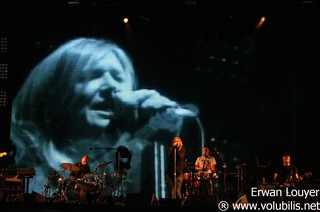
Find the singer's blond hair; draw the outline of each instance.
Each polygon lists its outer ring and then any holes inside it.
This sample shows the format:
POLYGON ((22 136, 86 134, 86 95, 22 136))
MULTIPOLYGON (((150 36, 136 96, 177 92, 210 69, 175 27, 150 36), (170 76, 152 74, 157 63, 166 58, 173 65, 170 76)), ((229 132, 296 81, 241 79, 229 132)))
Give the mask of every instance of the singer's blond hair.
POLYGON ((173 143, 177 142, 182 143, 182 141, 180 137, 174 137, 173 141, 172 139, 172 143, 173 143))

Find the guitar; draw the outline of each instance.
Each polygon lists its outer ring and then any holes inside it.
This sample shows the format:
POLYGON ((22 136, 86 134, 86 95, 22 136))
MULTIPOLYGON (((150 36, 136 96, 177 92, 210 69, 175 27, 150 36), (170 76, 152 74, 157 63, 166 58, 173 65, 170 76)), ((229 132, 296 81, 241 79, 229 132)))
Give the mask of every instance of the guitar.
POLYGON ((302 174, 304 175, 299 175, 299 177, 298 178, 293 181, 295 181, 299 182, 305 178, 313 176, 312 175, 312 173, 310 172, 306 173, 302 174))
POLYGON ((298 178, 288 181, 290 182, 299 182, 303 180, 305 178, 312 176, 312 173, 310 172, 306 173, 302 174, 304 175, 299 175, 298 178))
POLYGON ((7 155, 7 152, 1 152, 0 154, 0 158, 7 155))
POLYGON ((294 187, 295 183, 298 182, 302 181, 305 178, 312 176, 312 173, 310 172, 306 173, 302 174, 304 175, 299 175, 298 178, 292 179, 293 180, 288 180, 284 183, 280 185, 280 187, 284 187, 286 188, 290 187, 294 187))

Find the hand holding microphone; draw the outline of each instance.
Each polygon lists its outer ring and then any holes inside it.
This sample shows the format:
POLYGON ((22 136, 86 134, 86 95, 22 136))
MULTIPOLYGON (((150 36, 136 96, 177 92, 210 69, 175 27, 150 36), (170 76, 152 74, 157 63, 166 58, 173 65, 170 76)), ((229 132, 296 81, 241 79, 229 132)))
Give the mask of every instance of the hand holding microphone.
POLYGON ((133 118, 138 119, 144 117, 149 117, 156 112, 163 110, 167 108, 172 108, 177 106, 177 103, 174 101, 172 101, 165 97, 160 95, 157 91, 153 90, 143 89, 132 91, 124 91, 118 92, 114 94, 114 109, 117 115, 121 117, 126 117, 129 115, 133 115, 132 119, 133 118))
POLYGON ((178 148, 178 143, 176 142, 172 144, 173 149, 174 148, 178 148))
POLYGON ((172 123, 172 119, 188 117, 193 117, 197 116, 197 111, 195 112, 184 108, 180 106, 175 102, 164 96, 160 95, 160 93, 155 90, 143 89, 132 91, 123 91, 115 93, 113 97, 114 103, 114 109, 117 119, 121 122, 131 126, 138 127, 150 121, 153 126, 158 127, 161 123, 163 127, 164 126, 162 122, 168 121, 172 123), (150 118, 155 118, 154 120, 150 120, 150 118))

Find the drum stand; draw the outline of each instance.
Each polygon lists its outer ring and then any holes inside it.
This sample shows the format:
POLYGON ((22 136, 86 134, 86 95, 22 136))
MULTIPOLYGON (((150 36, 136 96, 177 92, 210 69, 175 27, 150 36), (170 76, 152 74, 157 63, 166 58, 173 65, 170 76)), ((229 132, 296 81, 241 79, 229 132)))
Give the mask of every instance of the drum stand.
MULTIPOLYGON (((51 197, 51 191, 52 185, 55 181, 54 182, 55 177, 59 177, 57 180, 59 180, 60 177, 54 170, 52 170, 48 176, 47 179, 48 177, 48 179, 45 185, 44 184, 44 189, 42 194, 45 198, 50 199, 51 197)), ((60 186, 60 181, 59 184, 60 186)))
POLYGON ((60 201, 63 201, 63 199, 68 203, 70 203, 70 200, 67 195, 65 191, 67 189, 67 185, 65 188, 60 188, 59 192, 60 196, 59 194, 60 198, 60 201))
POLYGON ((51 180, 48 180, 46 184, 44 186, 43 196, 46 198, 50 198, 50 194, 51 184, 51 180))
POLYGON ((189 195, 193 193, 192 191, 193 185, 192 186, 193 180, 193 175, 192 171, 188 169, 189 173, 184 173, 183 178, 184 183, 185 181, 184 188, 184 193, 182 197, 184 201, 185 200, 187 199, 189 195))
POLYGON ((121 168, 120 164, 120 160, 121 154, 120 156, 120 151, 118 151, 117 156, 117 173, 114 174, 114 197, 117 197, 120 202, 118 203, 124 203, 124 181, 126 174, 126 169, 122 168, 121 168))
POLYGON ((183 200, 186 200, 190 194, 189 191, 188 181, 186 179, 185 182, 185 191, 183 196, 183 200))
POLYGON ((65 190, 67 189, 67 185, 65 185, 64 178, 59 184, 57 189, 54 193, 53 195, 54 195, 53 197, 55 202, 62 202, 64 201, 68 203, 70 202, 69 198, 68 198, 66 193, 65 190))
POLYGON ((240 163, 242 164, 238 163, 240 164, 236 167, 237 169, 237 174, 238 178, 237 187, 238 197, 242 196, 244 193, 244 189, 246 182, 245 183, 246 177, 246 163, 240 163))
POLYGON ((215 151, 218 156, 219 156, 223 163, 223 171, 224 169, 223 176, 223 184, 224 198, 222 199, 225 199, 227 195, 227 170, 228 168, 223 156, 222 157, 222 153, 215 148, 214 149, 215 151))
POLYGON ((106 167, 103 172, 102 182, 101 189, 102 193, 100 194, 105 195, 106 195, 105 188, 106 190, 106 167))

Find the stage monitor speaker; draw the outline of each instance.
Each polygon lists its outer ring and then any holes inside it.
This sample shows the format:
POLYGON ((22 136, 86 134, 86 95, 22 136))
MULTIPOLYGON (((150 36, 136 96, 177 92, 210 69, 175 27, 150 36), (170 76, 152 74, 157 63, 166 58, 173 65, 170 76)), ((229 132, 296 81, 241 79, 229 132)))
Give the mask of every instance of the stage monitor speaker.
POLYGON ((218 205, 218 199, 217 195, 210 195, 212 196, 204 195, 191 195, 186 199, 185 206, 188 207, 217 207, 218 205))
POLYGON ((126 196, 125 201, 125 205, 128 206, 150 206, 159 205, 158 199, 156 198, 155 194, 151 193, 128 193, 126 196))
POLYGON ((247 204, 248 202, 247 196, 246 195, 242 195, 235 203, 236 204, 247 204))

